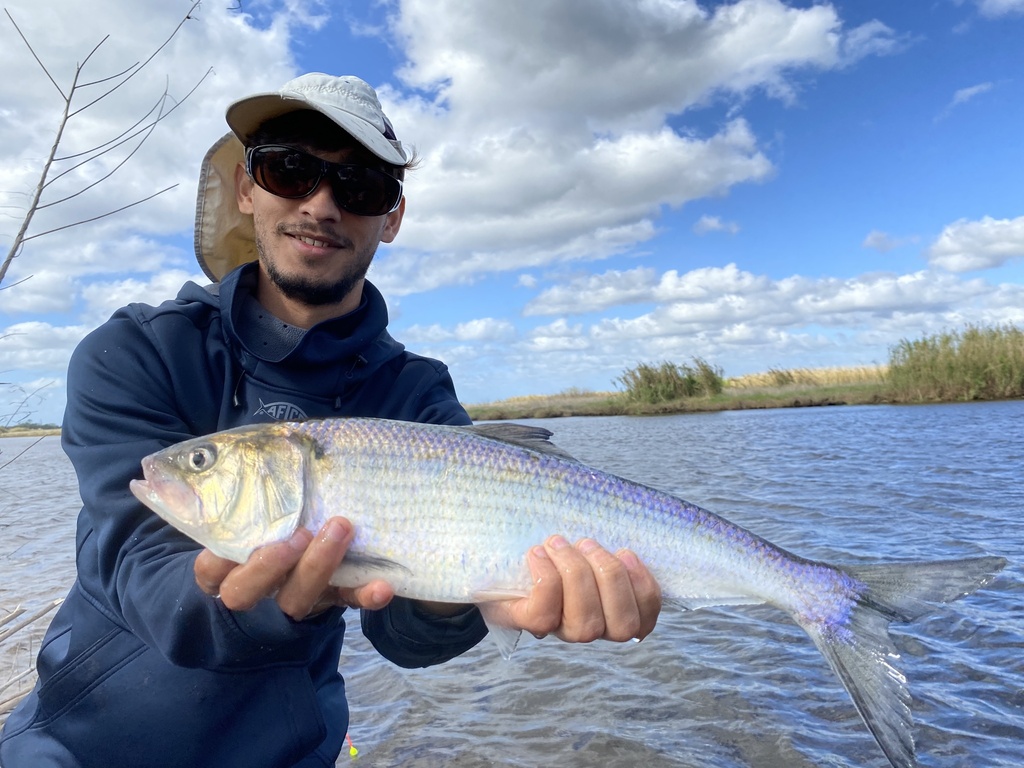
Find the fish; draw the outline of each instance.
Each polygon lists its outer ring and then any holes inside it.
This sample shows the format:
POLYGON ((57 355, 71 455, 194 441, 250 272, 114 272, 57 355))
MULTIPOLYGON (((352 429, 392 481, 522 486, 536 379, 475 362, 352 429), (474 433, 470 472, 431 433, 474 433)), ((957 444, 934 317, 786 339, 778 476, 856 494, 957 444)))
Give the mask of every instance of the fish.
MULTIPOLYGON (((142 459, 142 478, 130 481, 131 492, 161 518, 215 554, 242 564, 257 547, 289 538, 300 525, 315 533, 332 516, 343 515, 353 522, 354 540, 330 583, 353 588, 378 577, 389 581, 398 595, 421 600, 480 605, 486 621, 494 601, 527 595, 532 585, 527 550, 557 533, 571 540, 592 537, 611 550, 629 548, 643 561, 661 586, 664 604, 692 610, 704 607, 769 604, 787 613, 810 637, 844 685, 863 721, 894 768, 916 765, 910 694, 906 677, 896 664, 900 656, 888 633, 891 621, 910 622, 936 607, 990 584, 1007 561, 999 556, 979 556, 955 560, 838 565, 803 558, 722 517, 660 490, 590 467, 558 448, 545 428, 511 423, 448 426, 366 418, 342 418, 243 426, 176 444, 142 459)), ((487 622, 505 657, 514 651, 518 632, 487 622)))

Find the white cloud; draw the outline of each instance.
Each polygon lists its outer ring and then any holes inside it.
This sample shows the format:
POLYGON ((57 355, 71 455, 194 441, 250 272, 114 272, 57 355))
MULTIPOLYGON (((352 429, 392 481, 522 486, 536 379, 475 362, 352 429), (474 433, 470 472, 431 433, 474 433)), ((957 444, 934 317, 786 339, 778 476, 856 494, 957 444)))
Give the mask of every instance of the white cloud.
POLYGON ((528 273, 524 273, 519 276, 517 280, 517 286, 531 289, 536 287, 538 283, 537 276, 528 273))
POLYGON ((903 237, 896 237, 880 230, 871 230, 862 243, 862 247, 869 248, 885 253, 908 244, 916 243, 919 239, 915 236, 903 237))
POLYGON ((999 18, 1005 16, 1017 14, 1024 14, 1024 0, 978 0, 978 5, 981 15, 990 18, 999 18))
POLYGON ((583 325, 579 324, 571 325, 562 318, 548 325, 536 328, 530 333, 526 348, 532 352, 553 353, 559 353, 574 350, 581 350, 589 347, 589 342, 582 334, 583 325))
POLYGON ((708 102, 762 91, 786 101, 796 100, 798 73, 843 67, 860 57, 892 52, 895 36, 877 21, 847 31, 831 5, 791 8, 776 0, 744 0, 707 11, 694 2, 639 2, 624 13, 621 4, 570 0, 558 2, 470 3, 404 0, 392 23, 409 59, 398 76, 417 91, 409 98, 390 88, 381 93, 402 137, 423 150, 422 166, 409 182, 410 204, 398 249, 388 250, 373 276, 389 292, 401 294, 454 283, 470 283, 486 272, 523 269, 567 261, 600 259, 628 251, 652 237, 660 211, 706 196, 724 194, 736 184, 765 181, 774 171, 750 125, 738 118, 708 137, 669 128, 669 119, 708 102))
POLYGON ((992 90, 995 85, 991 82, 985 82, 976 85, 959 89, 955 91, 953 97, 943 110, 935 118, 936 122, 944 119, 949 116, 952 110, 957 107, 968 102, 978 96, 992 90))
MULTIPOLYGON (((965 280, 945 272, 924 270, 909 274, 877 273, 845 278, 813 278, 795 275, 777 279, 729 266, 658 273, 646 267, 573 278, 541 294, 532 306, 532 315, 556 314, 551 322, 519 331, 519 339, 502 346, 502 366, 531 381, 544 382, 549 393, 574 385, 605 390, 625 368, 637 361, 686 360, 698 355, 724 368, 728 376, 764 370, 772 366, 807 367, 885 363, 889 346, 904 338, 915 338, 968 324, 1024 323, 1024 286, 1013 284, 994 285, 980 279, 965 280), (606 315, 584 322, 571 322, 569 316, 604 311, 606 315), (639 305, 651 305, 636 313, 628 310, 639 305)), ((477 383, 480 367, 494 351, 453 345, 450 350, 441 340, 432 351, 448 360, 461 386, 486 386, 489 391, 502 390, 502 382, 477 383)))
POLYGON ((675 270, 669 270, 658 277, 652 268, 641 267, 627 271, 613 271, 576 278, 565 284, 547 289, 525 307, 524 315, 580 314, 605 310, 618 306, 641 303, 670 303, 676 301, 699 300, 718 294, 734 296, 764 290, 769 280, 738 269, 734 263, 722 268, 699 268, 681 275, 675 270))
POLYGON ((1004 286, 997 291, 983 281, 962 281, 948 274, 925 271, 904 275, 885 273, 863 275, 853 278, 808 278, 798 275, 775 280, 728 265, 722 268, 703 268, 680 274, 672 269, 659 276, 644 267, 627 273, 611 272, 575 280, 562 287, 555 287, 536 299, 531 314, 578 314, 598 310, 620 309, 630 304, 651 303, 655 308, 638 316, 609 317, 593 323, 589 333, 604 340, 725 334, 745 326, 780 329, 818 326, 840 328, 867 326, 882 319, 923 313, 948 314, 958 306, 991 299, 997 307, 1008 308, 1007 296, 1024 296, 1024 287, 1004 286), (994 297, 1001 291, 1007 292, 998 302, 994 297))
POLYGON ((723 221, 720 217, 704 215, 694 225, 693 230, 696 234, 703 235, 712 232, 725 232, 731 234, 735 234, 739 232, 740 228, 738 224, 734 222, 723 221))
POLYGON ((186 281, 190 280, 202 285, 210 281, 196 269, 191 272, 180 270, 167 270, 154 275, 149 280, 128 279, 105 282, 94 282, 83 288, 82 297, 86 306, 84 314, 88 325, 97 325, 105 320, 117 309, 131 303, 143 303, 157 305, 174 297, 186 281))
POLYGON ((992 82, 986 82, 977 85, 957 90, 954 94, 951 104, 953 106, 965 103, 978 95, 991 90, 994 87, 992 82))
POLYGON ((842 41, 843 65, 850 65, 869 56, 880 56, 891 55, 901 52, 910 44, 910 40, 905 37, 897 35, 891 28, 877 20, 872 20, 851 30, 842 41))
POLYGON ((488 317, 475 319, 457 324, 453 329, 449 330, 438 324, 427 326, 414 325, 405 330, 402 337, 410 343, 419 343, 432 344, 451 341, 466 342, 495 342, 506 341, 515 337, 516 333, 514 325, 508 321, 488 317))
POLYGON ((0 371, 63 371, 73 349, 90 329, 80 326, 57 327, 40 321, 28 321, 14 324, 0 330, 0 371))
POLYGON ((1013 219, 994 219, 987 216, 977 221, 961 219, 947 226, 928 250, 928 259, 931 266, 957 273, 998 267, 1010 261, 1024 256, 1024 216, 1013 219))
POLYGON ((615 137, 594 137, 587 143, 570 146, 557 136, 543 137, 536 128, 517 130, 503 142, 496 139, 462 148, 446 145, 424 157, 424 166, 410 183, 411 199, 399 246, 382 253, 373 277, 388 292, 400 295, 452 283, 469 282, 488 272, 516 270, 559 262, 602 259, 631 249, 655 235, 655 222, 663 205, 677 207, 693 199, 725 193, 733 184, 766 179, 772 168, 745 121, 735 119, 706 141, 685 137, 665 128, 652 133, 630 133, 615 137))

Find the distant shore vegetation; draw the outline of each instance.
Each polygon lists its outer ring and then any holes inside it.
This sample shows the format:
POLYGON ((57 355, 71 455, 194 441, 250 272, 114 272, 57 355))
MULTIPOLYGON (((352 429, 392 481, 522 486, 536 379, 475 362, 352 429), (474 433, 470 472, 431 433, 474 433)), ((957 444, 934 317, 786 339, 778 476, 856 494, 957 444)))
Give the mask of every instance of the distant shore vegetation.
MULTIPOLYGON (((869 366, 781 369, 727 378, 721 368, 697 356, 686 362, 641 363, 624 371, 614 382, 620 389, 602 393, 573 387, 557 394, 515 397, 491 403, 465 406, 475 421, 596 415, 642 415, 764 408, 867 404, 904 404, 1024 398, 1024 330, 1011 324, 994 326, 970 325, 961 330, 944 332, 913 340, 902 340, 890 349, 888 363, 869 366)), ((0 427, 0 437, 60 434, 58 425, 27 423, 0 427)))
POLYGON ((591 415, 643 415, 743 409, 863 404, 904 404, 1024 398, 1024 331, 1012 325, 991 326, 969 325, 964 329, 931 335, 915 341, 903 340, 891 348, 888 363, 868 366, 809 369, 770 369, 766 372, 730 378, 725 377, 721 368, 697 356, 685 363, 641 363, 623 372, 615 383, 621 388, 615 391, 597 392, 573 388, 554 395, 516 397, 488 404, 468 405, 467 409, 474 420, 499 420, 591 415))

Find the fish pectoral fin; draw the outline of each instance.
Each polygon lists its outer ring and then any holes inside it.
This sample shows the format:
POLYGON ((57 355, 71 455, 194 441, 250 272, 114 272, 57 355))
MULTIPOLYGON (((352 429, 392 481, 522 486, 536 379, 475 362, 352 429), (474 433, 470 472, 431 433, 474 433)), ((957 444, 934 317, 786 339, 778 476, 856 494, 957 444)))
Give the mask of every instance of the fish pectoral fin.
POLYGON ((762 604, 766 601, 748 596, 736 595, 738 596, 725 596, 703 597, 695 596, 664 598, 664 602, 686 610, 696 610, 709 607, 720 606, 755 605, 762 604))
POLYGON ((329 583, 333 586, 351 588, 362 586, 374 579, 394 580, 398 575, 404 576, 411 575, 412 571, 405 566, 388 558, 362 553, 355 553, 349 552, 343 559, 337 570, 333 574, 329 583))
POLYGON ((529 592, 518 589, 509 589, 493 588, 491 589, 483 590, 473 593, 473 602, 480 604, 516 599, 520 599, 528 596, 529 592))
POLYGON ((401 572, 407 574, 412 574, 411 570, 402 564, 384 557, 372 555, 364 553, 355 553, 349 552, 345 557, 343 562, 356 567, 369 570, 388 572, 401 572))

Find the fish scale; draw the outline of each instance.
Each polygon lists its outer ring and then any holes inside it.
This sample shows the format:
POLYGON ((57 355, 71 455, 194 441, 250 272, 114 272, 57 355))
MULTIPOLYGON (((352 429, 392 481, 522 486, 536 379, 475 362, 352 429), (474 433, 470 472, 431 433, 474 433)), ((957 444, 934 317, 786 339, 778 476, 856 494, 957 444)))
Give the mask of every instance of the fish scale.
MULTIPOLYGON (((486 621, 489 601, 528 593, 532 583, 526 560, 528 549, 557 533, 574 540, 590 536, 612 550, 628 548, 638 555, 658 581, 666 602, 683 608, 768 603, 786 612, 812 639, 846 688, 865 723, 894 768, 915 766, 910 696, 888 628, 891 621, 913 621, 937 604, 959 598, 990 582, 1005 565, 1003 557, 980 557, 959 560, 841 566, 804 559, 725 519, 674 496, 579 463, 550 443, 547 429, 510 424, 459 427, 367 419, 336 419, 247 426, 179 443, 142 460, 144 480, 132 480, 131 491, 162 518, 220 556, 244 562, 257 547, 288 538, 301 524, 316 533, 331 515, 344 515, 352 521, 356 537, 331 583, 356 587, 378 577, 390 581, 397 595, 430 601, 480 603, 486 621)), ((507 628, 491 627, 500 644, 507 628)))

